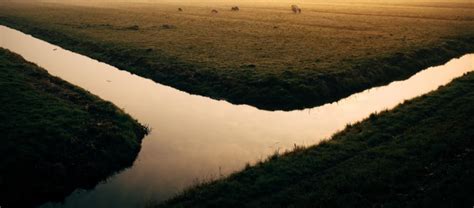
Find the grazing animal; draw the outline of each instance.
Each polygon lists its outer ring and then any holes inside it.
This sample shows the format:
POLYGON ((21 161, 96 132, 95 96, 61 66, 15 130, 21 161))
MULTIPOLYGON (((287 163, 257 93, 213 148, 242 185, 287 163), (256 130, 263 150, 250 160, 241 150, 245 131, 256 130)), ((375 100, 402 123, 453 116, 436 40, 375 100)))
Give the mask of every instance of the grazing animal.
POLYGON ((233 6, 235 7, 231 7, 231 11, 239 11, 240 10, 238 6, 233 6))
POLYGON ((184 10, 182 8, 178 8, 178 11, 181 12, 184 10))
POLYGON ((219 12, 215 9, 214 9, 210 12, 216 14, 219 12))
POLYGON ((301 13, 301 8, 300 8, 296 5, 291 5, 291 10, 294 12, 292 13, 298 14, 296 13, 301 13))

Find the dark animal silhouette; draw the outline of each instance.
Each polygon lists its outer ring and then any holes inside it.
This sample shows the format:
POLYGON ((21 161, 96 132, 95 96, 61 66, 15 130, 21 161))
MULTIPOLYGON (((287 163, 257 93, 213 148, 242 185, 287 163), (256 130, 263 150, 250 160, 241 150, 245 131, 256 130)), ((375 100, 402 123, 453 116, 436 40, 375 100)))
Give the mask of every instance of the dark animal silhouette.
POLYGON ((298 14, 296 13, 301 13, 301 8, 300 8, 296 5, 291 5, 291 10, 294 12, 292 13, 298 14))
POLYGON ((238 6, 233 6, 235 7, 231 7, 231 11, 239 11, 240 10, 238 6))
POLYGON ((211 12, 211 13, 216 14, 219 12, 215 9, 214 8, 211 12))
POLYGON ((181 12, 184 10, 182 8, 178 8, 178 11, 181 12))

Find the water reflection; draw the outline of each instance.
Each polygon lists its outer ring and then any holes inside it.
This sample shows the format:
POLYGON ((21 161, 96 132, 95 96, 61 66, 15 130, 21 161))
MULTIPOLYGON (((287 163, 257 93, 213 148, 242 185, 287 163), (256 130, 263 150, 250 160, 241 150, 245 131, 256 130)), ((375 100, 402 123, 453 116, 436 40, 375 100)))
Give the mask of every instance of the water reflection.
POLYGON ((78 54, 73 53, 3 26, 0 26, 0 46, 19 54, 46 69, 52 74, 84 88, 106 100, 111 101, 141 122, 152 127, 152 133, 144 139, 141 151, 132 168, 125 170, 99 185, 92 191, 77 191, 68 197, 64 204, 48 204, 44 207, 64 206, 69 207, 141 207, 150 199, 163 200, 190 184, 196 179, 230 173, 243 167, 246 162, 252 162, 264 158, 278 149, 282 151, 295 145, 312 145, 341 129, 347 124, 363 119, 371 113, 393 107, 402 101, 428 92, 449 82, 454 78, 474 69, 474 54, 466 55, 459 59, 454 59, 445 65, 427 69, 404 81, 394 82, 387 86, 375 88, 353 95, 338 102, 310 109, 287 112, 279 111, 274 112, 261 110, 245 105, 233 105, 226 102, 188 94, 137 76, 78 54))

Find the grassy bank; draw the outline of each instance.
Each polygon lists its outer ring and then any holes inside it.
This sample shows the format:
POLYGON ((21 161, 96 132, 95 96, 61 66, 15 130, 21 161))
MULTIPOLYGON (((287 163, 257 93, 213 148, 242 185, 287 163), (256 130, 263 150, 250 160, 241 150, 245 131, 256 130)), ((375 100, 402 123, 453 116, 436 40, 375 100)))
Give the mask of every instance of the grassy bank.
POLYGON ((60 200, 77 188, 90 188, 113 173, 131 165, 139 152, 141 141, 147 130, 136 121, 112 104, 93 95, 58 78, 50 76, 46 71, 31 63, 26 62, 22 57, 0 48, 0 181, 0 207, 28 207, 38 205, 44 202, 54 200, 60 200))
POLYGON ((291 152, 270 157, 266 160, 223 179, 196 186, 182 193, 157 207, 471 207, 474 202, 474 128, 474 73, 470 73, 431 93, 406 102, 392 110, 373 115, 363 121, 353 125, 334 135, 332 139, 315 146, 307 148, 297 148, 291 152))
POLYGON ((339 99, 353 93, 374 86, 405 78, 429 66, 443 63, 452 58, 474 51, 474 23, 473 6, 468 1, 432 2, 405 1, 399 0, 389 3, 356 0, 333 3, 317 0, 300 4, 304 11, 301 15, 293 15, 288 8, 291 2, 257 3, 240 2, 241 12, 229 12, 230 2, 206 4, 202 3, 146 4, 130 4, 118 3, 77 6, 54 4, 16 4, 8 2, 0 3, 0 23, 20 30, 66 48, 105 62, 139 75, 188 92, 227 100, 233 103, 243 103, 266 109, 281 109, 286 110, 314 106, 339 99), (220 10, 216 16, 210 13, 210 7, 220 10), (177 7, 184 7, 184 12, 177 12, 177 7))

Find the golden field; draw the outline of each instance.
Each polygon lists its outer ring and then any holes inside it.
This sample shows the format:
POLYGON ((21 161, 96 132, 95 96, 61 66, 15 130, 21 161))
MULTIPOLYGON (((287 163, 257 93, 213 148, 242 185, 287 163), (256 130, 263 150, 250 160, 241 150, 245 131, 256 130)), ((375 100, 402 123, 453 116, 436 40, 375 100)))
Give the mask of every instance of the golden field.
MULTIPOLYGON (((42 32, 36 32, 42 38, 82 53, 168 85, 190 92, 228 100, 235 103, 245 103, 268 109, 291 109, 311 106, 338 99, 352 92, 406 77, 429 65, 448 60, 465 52, 472 52, 472 42, 474 38, 474 4, 469 1, 432 2, 422 1, 392 1, 385 3, 378 1, 332 1, 310 0, 296 3, 302 10, 302 14, 293 14, 290 9, 291 1, 225 1, 216 3, 211 1, 181 1, 156 3, 146 2, 116 3, 112 2, 30 3, 0 3, 0 23, 35 33, 33 27, 41 28, 42 32), (448 50, 446 55, 426 60, 432 62, 410 65, 410 60, 423 61, 425 57, 415 54, 420 50, 439 50, 448 50), (81 48, 81 41, 108 45, 90 49, 81 48), (53 35, 49 39, 46 30, 68 36, 59 38, 53 35), (61 43, 63 38, 77 40, 75 44, 61 43), (229 9, 233 6, 240 6, 240 11, 234 12, 229 9), (461 42, 462 47, 448 47, 461 42), (211 13, 212 8, 218 10, 217 14, 211 13), (398 67, 397 62, 408 62, 398 67)), ((431 56, 430 52, 425 52, 426 56, 431 56)))

